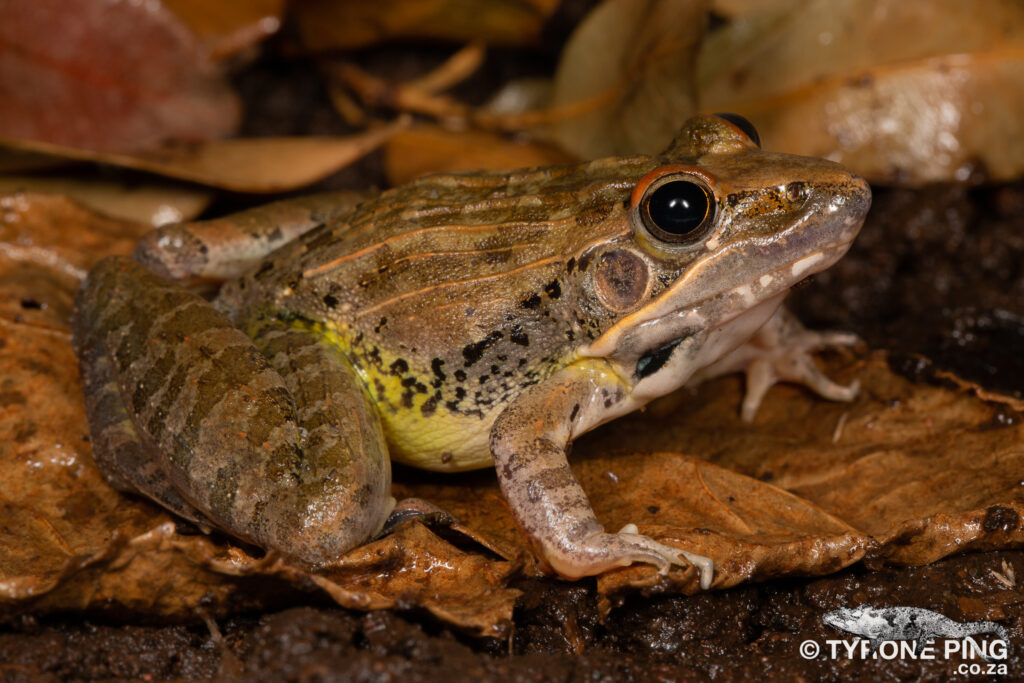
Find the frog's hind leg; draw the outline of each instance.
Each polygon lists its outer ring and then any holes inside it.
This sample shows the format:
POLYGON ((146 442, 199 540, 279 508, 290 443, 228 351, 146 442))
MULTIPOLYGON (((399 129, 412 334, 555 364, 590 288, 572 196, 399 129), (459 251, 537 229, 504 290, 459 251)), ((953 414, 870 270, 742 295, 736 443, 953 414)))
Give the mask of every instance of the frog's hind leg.
POLYGON ((116 486, 129 486, 187 517, 207 521, 245 540, 312 564, 325 564, 375 534, 389 511, 390 467, 379 422, 343 357, 298 331, 264 329, 260 341, 270 359, 206 301, 155 276, 126 258, 114 257, 95 267, 77 298, 73 330, 87 393, 87 411, 97 461, 116 486))
POLYGON ((239 276, 258 265, 262 259, 276 249, 313 229, 342 218, 374 193, 348 190, 341 190, 286 199, 212 220, 167 225, 150 232, 141 238, 132 257, 154 273, 183 284, 198 285, 221 282, 239 276))

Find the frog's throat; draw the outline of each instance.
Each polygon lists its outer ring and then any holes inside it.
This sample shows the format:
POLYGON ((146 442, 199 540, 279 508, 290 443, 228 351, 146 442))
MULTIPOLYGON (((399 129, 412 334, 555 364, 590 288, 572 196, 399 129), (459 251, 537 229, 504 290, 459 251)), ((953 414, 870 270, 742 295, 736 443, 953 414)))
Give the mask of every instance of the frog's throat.
POLYGON ((684 335, 687 330, 705 329, 724 325, 753 307, 787 290, 799 281, 832 265, 842 257, 851 245, 853 240, 825 247, 767 271, 748 282, 729 289, 713 292, 696 300, 681 300, 681 292, 693 286, 692 281, 704 266, 720 258, 722 253, 710 254, 696 264, 651 306, 645 307, 623 318, 592 343, 576 350, 579 357, 607 358, 618 355, 628 356, 622 360, 630 363, 642 356, 684 335), (643 348, 629 348, 631 333, 642 327, 650 328, 651 334, 644 335, 645 341, 643 348), (730 304, 712 306, 716 300, 730 304), (716 309, 712 315, 707 314, 711 308, 716 309))

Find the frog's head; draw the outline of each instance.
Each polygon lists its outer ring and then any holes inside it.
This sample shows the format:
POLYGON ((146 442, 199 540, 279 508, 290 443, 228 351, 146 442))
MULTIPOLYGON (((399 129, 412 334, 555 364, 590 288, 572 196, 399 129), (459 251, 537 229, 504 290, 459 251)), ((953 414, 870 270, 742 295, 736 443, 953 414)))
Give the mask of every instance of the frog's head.
POLYGON ((577 352, 582 356, 607 358, 634 377, 634 398, 654 397, 681 385, 690 375, 742 343, 773 313, 791 286, 837 261, 847 250, 859 230, 871 203, 868 184, 845 168, 827 160, 761 151, 754 127, 736 115, 693 117, 666 152, 656 159, 657 166, 636 182, 628 206, 629 229, 581 255, 580 289, 589 307, 608 323, 600 336, 577 352))

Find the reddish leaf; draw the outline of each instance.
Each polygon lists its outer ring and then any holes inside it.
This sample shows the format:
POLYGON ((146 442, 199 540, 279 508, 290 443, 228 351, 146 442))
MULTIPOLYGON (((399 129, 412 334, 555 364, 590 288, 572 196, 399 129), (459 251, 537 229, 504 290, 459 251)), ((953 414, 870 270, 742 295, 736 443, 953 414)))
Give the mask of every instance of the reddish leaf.
POLYGON ((168 140, 197 141, 221 138, 236 130, 240 104, 196 38, 160 3, 119 0, 99 2, 75 2, 71 0, 34 0, 30 2, 4 2, 0 24, 0 127, 5 137, 38 140, 89 149, 126 152, 153 148, 168 140))

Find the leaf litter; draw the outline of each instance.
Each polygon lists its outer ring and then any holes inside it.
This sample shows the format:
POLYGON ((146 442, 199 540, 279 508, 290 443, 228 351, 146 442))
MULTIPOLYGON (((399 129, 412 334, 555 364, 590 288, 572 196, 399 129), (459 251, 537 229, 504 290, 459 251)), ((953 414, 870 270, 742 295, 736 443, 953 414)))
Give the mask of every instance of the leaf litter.
MULTIPOLYGON (((89 264, 108 252, 128 253, 144 225, 101 217, 66 199, 14 194, 3 199, 0 239, 0 403, 6 415, 0 426, 0 613, 5 617, 72 609, 116 609, 180 619, 258 605, 268 596, 260 581, 281 581, 299 591, 320 590, 341 605, 361 609, 418 608, 474 634, 507 635, 517 595, 514 577, 542 575, 543 569, 514 522, 490 471, 445 477, 400 470, 393 490, 397 498, 414 497, 450 513, 408 518, 389 534, 347 554, 328 570, 310 571, 219 536, 197 534, 152 503, 116 492, 106 484, 90 457, 77 372, 66 323, 75 287, 89 264)), ((1024 540, 1020 517, 1024 510, 1024 424, 1012 404, 983 401, 969 384, 913 382, 892 372, 881 352, 828 355, 828 372, 840 381, 861 380, 863 394, 852 404, 827 403, 794 386, 773 387, 753 425, 737 417, 742 388, 738 378, 725 378, 676 395, 576 441, 572 466, 608 529, 636 523, 644 534, 712 557, 716 563, 714 589, 777 577, 827 574, 858 561, 921 564, 964 550, 1018 547, 1024 540)), ((696 593, 697 577, 691 569, 675 569, 664 575, 645 565, 608 572, 596 581, 606 611, 627 593, 696 593)))

